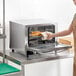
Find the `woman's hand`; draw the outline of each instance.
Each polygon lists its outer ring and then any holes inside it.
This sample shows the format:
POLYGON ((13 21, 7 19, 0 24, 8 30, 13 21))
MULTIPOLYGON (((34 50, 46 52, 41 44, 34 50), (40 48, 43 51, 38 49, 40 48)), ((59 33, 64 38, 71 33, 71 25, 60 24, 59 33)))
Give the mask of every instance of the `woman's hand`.
POLYGON ((53 33, 51 32, 45 31, 47 32, 43 32, 41 33, 42 35, 42 40, 48 40, 52 39, 52 37, 53 33))
POLYGON ((51 40, 53 37, 52 38, 53 33, 49 32, 46 32, 47 36, 47 40, 51 40))

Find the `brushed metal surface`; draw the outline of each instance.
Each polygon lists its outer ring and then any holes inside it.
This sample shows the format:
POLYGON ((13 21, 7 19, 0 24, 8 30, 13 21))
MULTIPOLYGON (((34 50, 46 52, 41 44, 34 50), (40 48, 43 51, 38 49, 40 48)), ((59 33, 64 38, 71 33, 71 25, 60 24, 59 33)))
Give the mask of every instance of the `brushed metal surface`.
MULTIPOLYGON (((28 64, 40 62, 54 60, 68 58, 72 58, 74 56, 71 52, 70 54, 67 50, 56 54, 53 53, 53 54, 49 52, 50 53, 40 54, 30 55, 28 59, 26 56, 19 54, 15 52, 13 54, 11 51, 9 55, 6 55, 6 59, 7 59, 15 63, 20 65, 23 64, 28 64)), ((0 51, 0 56, 4 56, 3 55, 0 51)))

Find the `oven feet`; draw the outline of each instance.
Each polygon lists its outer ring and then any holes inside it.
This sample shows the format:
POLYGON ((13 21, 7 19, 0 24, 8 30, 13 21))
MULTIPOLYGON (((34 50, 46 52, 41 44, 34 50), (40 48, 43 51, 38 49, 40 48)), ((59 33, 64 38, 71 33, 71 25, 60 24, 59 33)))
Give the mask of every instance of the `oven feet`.
POLYGON ((15 51, 13 48, 12 50, 13 54, 15 51))

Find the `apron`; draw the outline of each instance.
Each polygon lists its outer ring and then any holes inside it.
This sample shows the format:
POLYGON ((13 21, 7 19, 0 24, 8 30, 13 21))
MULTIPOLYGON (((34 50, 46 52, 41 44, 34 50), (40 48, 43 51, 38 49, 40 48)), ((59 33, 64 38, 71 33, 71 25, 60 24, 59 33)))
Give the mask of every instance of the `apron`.
MULTIPOLYGON (((73 26, 73 31, 74 43, 74 58, 73 71, 73 76, 76 76, 76 22, 74 21, 75 22, 73 26)), ((74 20, 76 20, 76 15, 75 13, 73 21, 74 20)))

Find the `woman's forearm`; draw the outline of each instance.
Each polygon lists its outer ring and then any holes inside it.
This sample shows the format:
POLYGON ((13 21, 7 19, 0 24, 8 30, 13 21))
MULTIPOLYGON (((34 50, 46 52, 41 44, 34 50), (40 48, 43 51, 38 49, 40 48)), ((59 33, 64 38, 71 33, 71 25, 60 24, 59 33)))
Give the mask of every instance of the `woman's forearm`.
POLYGON ((53 34, 52 37, 56 37, 69 35, 71 32, 72 31, 66 30, 56 33, 53 34))
POLYGON ((73 30, 73 26, 75 21, 72 22, 74 23, 71 23, 70 27, 66 30, 56 33, 55 33, 51 36, 54 37, 65 36, 71 34, 73 30))

